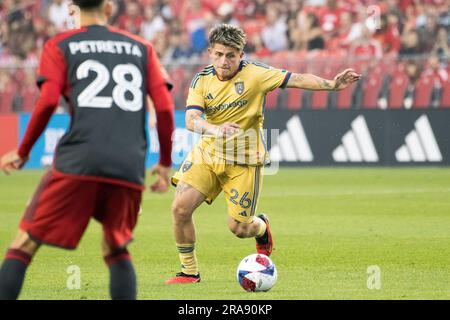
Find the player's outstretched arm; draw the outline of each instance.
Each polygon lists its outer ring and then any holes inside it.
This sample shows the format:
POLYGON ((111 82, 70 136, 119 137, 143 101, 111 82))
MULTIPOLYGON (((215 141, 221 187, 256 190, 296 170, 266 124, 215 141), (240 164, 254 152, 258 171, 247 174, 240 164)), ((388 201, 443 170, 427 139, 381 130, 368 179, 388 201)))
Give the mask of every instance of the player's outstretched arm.
POLYGON ((172 153, 172 137, 174 129, 174 118, 173 103, 170 97, 169 91, 167 90, 166 85, 161 85, 156 91, 160 93, 157 96, 154 91, 152 91, 154 99, 154 107, 156 122, 156 126, 160 147, 160 156, 159 163, 155 165, 151 168, 151 174, 156 176, 156 180, 150 187, 151 192, 163 193, 169 190, 169 178, 172 161, 171 157, 172 153))
POLYGON ((361 75, 356 73, 353 69, 347 69, 342 72, 338 74, 331 80, 325 79, 312 74, 301 74, 293 73, 290 78, 286 86, 286 87, 291 88, 296 88, 319 91, 338 91, 343 89, 360 79, 361 75))
POLYGON ((148 42, 148 57, 147 74, 148 78, 147 85, 147 92, 152 102, 154 110, 150 110, 153 115, 152 121, 156 121, 156 127, 158 134, 160 149, 160 156, 159 163, 155 165, 151 168, 151 174, 156 176, 156 181, 150 185, 150 190, 153 192, 163 193, 169 190, 169 178, 172 162, 172 137, 174 129, 174 104, 169 92, 171 85, 169 85, 168 76, 165 70, 161 65, 157 56, 151 45, 148 42))
POLYGON ((165 166, 158 163, 153 166, 150 171, 150 174, 156 176, 157 178, 155 182, 151 185, 150 184, 150 189, 152 192, 159 193, 163 193, 167 191, 168 191, 170 178, 169 177, 171 168, 165 166))
POLYGON ((214 135, 218 134, 218 126, 210 124, 202 118, 203 112, 199 110, 195 109, 187 109, 185 114, 185 118, 186 128, 191 131, 196 133, 214 135))
POLYGON ((241 127, 237 124, 232 122, 226 122, 219 126, 211 124, 204 120, 202 116, 203 112, 199 110, 195 109, 187 109, 185 117, 186 127, 187 129, 196 133, 218 136, 226 136, 231 135, 238 131, 241 127))
POLYGON ((21 169, 28 159, 31 150, 36 141, 45 129, 54 111, 58 105, 61 88, 60 86, 51 81, 46 81, 41 86, 41 91, 23 138, 19 147, 17 150, 12 150, 3 156, 0 161, 0 168, 8 175, 13 170, 21 169))

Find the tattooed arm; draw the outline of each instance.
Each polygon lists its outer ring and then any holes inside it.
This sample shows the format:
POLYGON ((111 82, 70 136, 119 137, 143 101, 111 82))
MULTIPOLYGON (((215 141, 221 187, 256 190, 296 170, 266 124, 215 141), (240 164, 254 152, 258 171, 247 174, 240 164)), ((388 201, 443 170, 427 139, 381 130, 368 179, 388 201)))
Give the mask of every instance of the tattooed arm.
POLYGON ((187 129, 196 133, 205 134, 216 134, 218 130, 218 127, 209 123, 202 117, 203 113, 202 111, 195 109, 188 109, 185 114, 185 118, 186 126, 187 129))
POLYGON ((317 76, 312 74, 303 74, 293 73, 290 78, 286 86, 286 87, 291 88, 298 88, 318 91, 322 90, 331 91, 336 91, 341 90, 345 88, 349 85, 357 81, 362 77, 358 74, 352 69, 347 69, 335 76, 333 80, 328 80, 317 76))
POLYGON ((230 122, 226 122, 219 126, 208 123, 202 116, 202 111, 194 109, 187 109, 185 116, 186 128, 191 131, 202 134, 215 135, 215 136, 220 135, 226 136, 230 134, 230 135, 236 132, 240 128, 238 124, 230 122))

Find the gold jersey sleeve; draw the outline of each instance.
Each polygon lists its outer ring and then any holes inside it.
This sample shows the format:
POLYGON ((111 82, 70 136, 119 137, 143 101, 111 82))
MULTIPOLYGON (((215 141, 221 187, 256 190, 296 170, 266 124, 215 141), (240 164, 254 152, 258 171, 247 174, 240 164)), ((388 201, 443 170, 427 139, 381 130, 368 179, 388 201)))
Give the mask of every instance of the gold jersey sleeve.
POLYGON ((207 86, 205 84, 209 77, 208 76, 213 74, 214 70, 212 65, 206 67, 200 72, 195 75, 191 82, 186 103, 186 109, 196 109, 204 111, 206 105, 206 101, 205 101, 208 97, 204 95, 205 90, 207 86))
POLYGON ((186 105, 187 108, 197 107, 197 108, 202 110, 203 111, 205 107, 203 95, 202 97, 200 90, 197 88, 198 89, 192 88, 190 88, 188 93, 188 97, 186 105))
POLYGON ((262 92, 266 93, 274 90, 278 88, 284 88, 289 80, 290 74, 285 70, 274 68, 258 62, 253 62, 253 68, 255 75, 258 79, 258 83, 262 92))

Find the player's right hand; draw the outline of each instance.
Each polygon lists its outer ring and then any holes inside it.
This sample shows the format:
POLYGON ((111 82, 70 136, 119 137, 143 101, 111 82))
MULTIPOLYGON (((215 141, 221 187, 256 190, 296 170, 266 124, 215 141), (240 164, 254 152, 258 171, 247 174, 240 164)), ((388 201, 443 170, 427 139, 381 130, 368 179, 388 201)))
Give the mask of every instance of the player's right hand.
POLYGON ((19 156, 17 150, 12 150, 1 157, 0 162, 0 167, 6 175, 9 175, 12 170, 17 170, 21 169, 28 159, 25 159, 19 156))
POLYGON ((150 190, 153 192, 158 193, 163 193, 168 191, 169 185, 169 176, 171 168, 170 167, 166 167, 160 164, 157 164, 152 167, 150 171, 151 175, 156 175, 157 179, 155 183, 150 186, 150 190))
POLYGON ((356 72, 356 71, 350 68, 349 68, 340 73, 334 77, 334 85, 335 85, 334 89, 335 91, 339 91, 347 87, 351 84, 361 79, 362 75, 357 73, 356 72))
POLYGON ((224 137, 230 136, 234 134, 240 130, 240 126, 238 124, 231 122, 225 122, 225 123, 219 126, 219 135, 223 136, 224 137))

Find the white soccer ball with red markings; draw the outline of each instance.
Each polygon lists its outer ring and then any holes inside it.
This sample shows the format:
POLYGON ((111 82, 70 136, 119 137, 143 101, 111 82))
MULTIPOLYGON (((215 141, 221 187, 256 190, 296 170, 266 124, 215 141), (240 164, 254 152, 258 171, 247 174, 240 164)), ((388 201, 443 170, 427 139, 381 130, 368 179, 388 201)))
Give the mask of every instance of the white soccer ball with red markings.
POLYGON ((277 280, 277 271, 275 265, 269 257, 263 254, 253 254, 244 258, 240 263, 237 269, 237 279, 242 288, 247 291, 251 292, 268 291, 274 286, 277 280))

